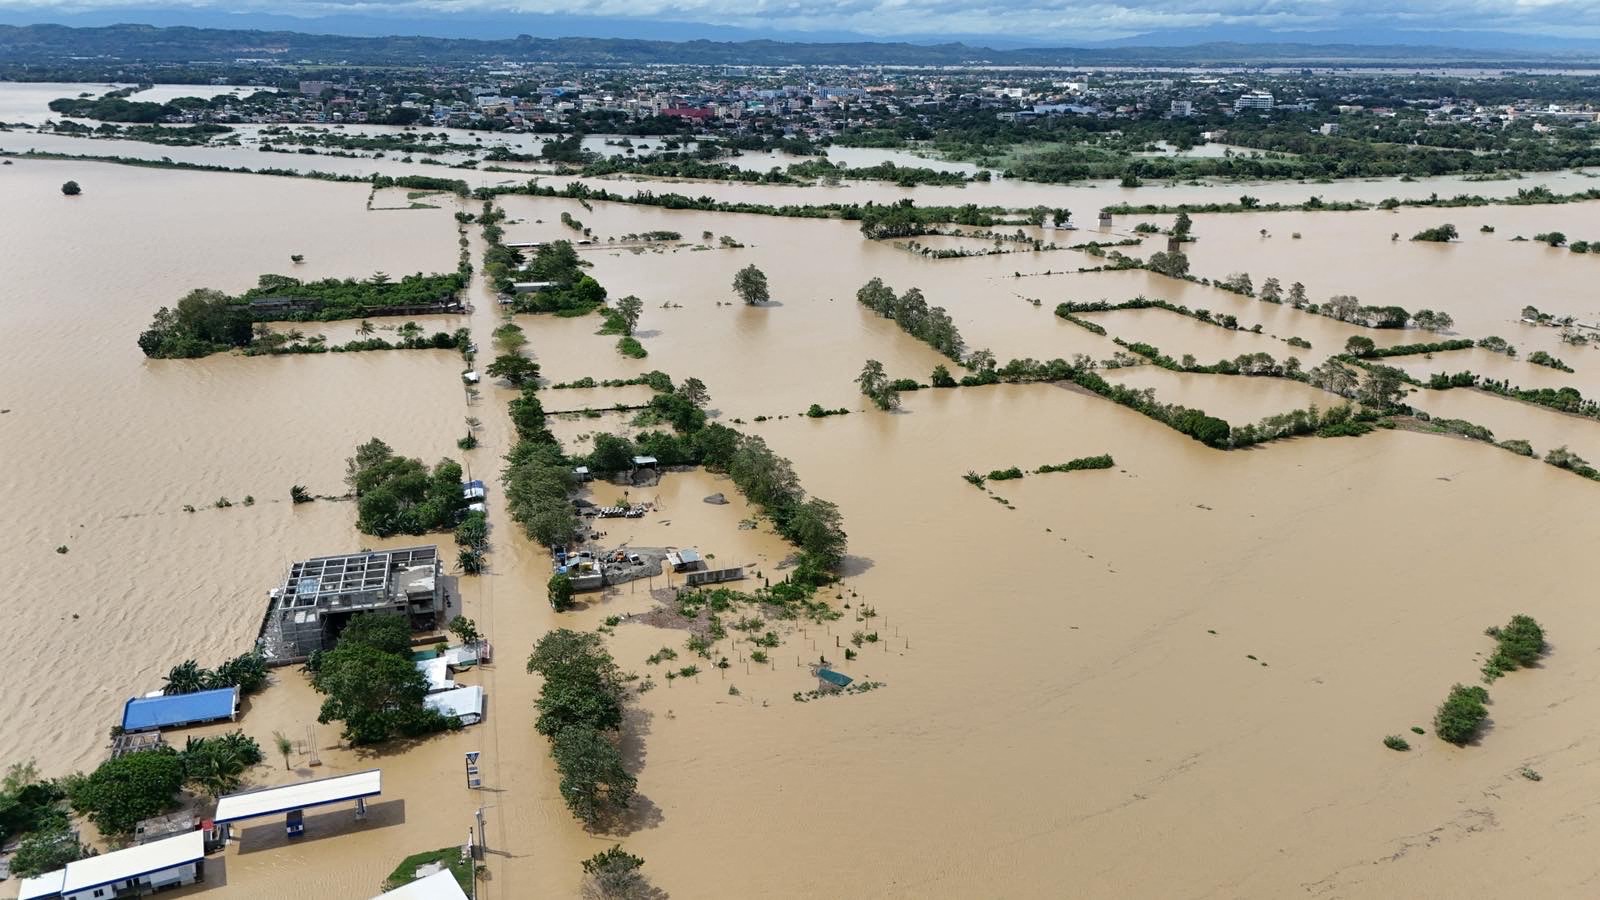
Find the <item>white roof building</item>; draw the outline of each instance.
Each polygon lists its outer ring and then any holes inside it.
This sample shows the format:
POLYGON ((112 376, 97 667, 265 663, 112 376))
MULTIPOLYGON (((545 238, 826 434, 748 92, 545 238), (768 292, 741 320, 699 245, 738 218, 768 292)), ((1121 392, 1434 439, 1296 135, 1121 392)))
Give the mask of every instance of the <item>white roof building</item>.
POLYGON ((444 869, 383 894, 373 900, 467 900, 467 896, 460 887, 453 874, 448 869, 444 869))
POLYGON ((458 685, 449 677, 450 660, 444 656, 439 656, 434 658, 416 662, 415 667, 425 675, 428 684, 427 691, 431 693, 452 689, 458 685))
POLYGON ((457 718, 462 725, 476 724, 482 720, 485 707, 485 695, 482 687, 477 684, 431 694, 424 698, 425 705, 448 717, 457 718))
POLYGON ((19 900, 43 900, 60 896, 66 873, 64 868, 22 880, 18 896, 19 900))
POLYGON ((204 857, 204 834, 198 830, 69 863, 65 868, 24 880, 20 886, 19 900, 46 900, 53 897, 68 900, 92 900, 119 895, 131 889, 142 891, 195 883, 199 880, 204 857))
POLYGON ((280 786, 256 789, 226 796, 219 800, 214 821, 219 824, 353 800, 363 799, 381 794, 381 770, 374 769, 361 772, 280 786))

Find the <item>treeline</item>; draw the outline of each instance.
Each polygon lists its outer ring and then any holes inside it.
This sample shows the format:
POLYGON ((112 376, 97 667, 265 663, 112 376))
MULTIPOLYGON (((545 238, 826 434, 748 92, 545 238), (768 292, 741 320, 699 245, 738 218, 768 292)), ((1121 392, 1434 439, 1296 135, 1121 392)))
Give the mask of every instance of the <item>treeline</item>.
POLYGON ((922 167, 900 166, 888 161, 870 166, 854 167, 834 163, 824 157, 789 165, 786 173, 793 178, 819 179, 832 182, 839 180, 871 180, 892 182, 901 187, 915 187, 921 185, 934 185, 953 186, 966 184, 970 179, 962 173, 922 167))
POLYGON ((1347 340, 1346 352, 1364 359, 1381 358, 1452 351, 1470 349, 1476 345, 1472 339, 1454 339, 1440 342, 1405 344, 1381 348, 1376 347, 1371 340, 1360 336, 1354 336, 1347 340))
POLYGON ((578 199, 624 203, 674 209, 753 214, 793 218, 828 218, 862 222, 863 233, 872 238, 917 236, 936 225, 951 224, 990 226, 1000 223, 1002 217, 1012 211, 999 207, 980 207, 975 204, 917 207, 909 198, 887 206, 870 202, 863 204, 778 205, 722 201, 705 196, 696 198, 681 194, 640 191, 631 195, 620 194, 574 181, 559 189, 539 183, 534 179, 520 185, 504 185, 477 189, 473 195, 485 199, 507 194, 578 199))
POLYGON ((373 438, 356 448, 355 455, 346 461, 346 483, 357 498, 358 512, 357 527, 362 533, 383 537, 404 533, 416 535, 454 529, 466 505, 462 492, 462 467, 452 460, 443 459, 430 470, 421 460, 398 455, 382 440, 373 438))
POLYGON ((879 278, 874 277, 856 292, 857 301, 880 315, 896 322, 907 333, 928 344, 942 354, 959 363, 963 358, 965 344, 953 320, 943 307, 929 307, 920 289, 914 287, 899 295, 879 278))
POLYGON ((423 191, 438 191, 451 193, 463 198, 469 196, 470 188, 464 180, 417 175, 393 176, 375 174, 369 179, 375 189, 396 188, 423 191))
POLYGON ((166 677, 162 693, 170 696, 237 686, 241 694, 248 695, 263 689, 267 685, 268 672, 264 657, 258 652, 252 651, 226 661, 213 670, 200 667, 196 661, 191 659, 173 667, 166 677))
POLYGON ((467 281, 460 273, 429 275, 418 274, 391 283, 385 275, 362 281, 331 279, 307 283, 286 276, 262 275, 257 286, 236 297, 213 289, 196 289, 178 301, 174 308, 160 307, 148 328, 138 336, 138 345, 151 358, 195 358, 236 348, 255 348, 259 353, 348 351, 429 347, 446 348, 459 346, 459 336, 441 332, 424 340, 418 330, 404 336, 398 345, 369 337, 338 346, 326 346, 319 340, 291 347, 297 341, 275 338, 272 330, 255 324, 269 321, 328 321, 417 312, 421 308, 438 308, 441 312, 460 307, 455 297, 467 281))
POLYGON ((570 811, 588 827, 602 831, 626 811, 636 790, 636 780, 626 769, 617 745, 624 720, 622 674, 597 633, 580 633, 565 628, 550 631, 538 640, 527 662, 527 671, 543 678, 537 705, 536 730, 550 740, 552 757, 560 774, 559 790, 570 811))
POLYGON ((1224 359, 1209 365, 1197 363, 1192 355, 1185 355, 1182 360, 1174 360, 1152 345, 1142 342, 1127 342, 1119 338, 1112 338, 1116 344, 1148 360, 1156 366, 1173 371, 1197 374, 1260 376, 1280 377, 1303 382, 1310 381, 1310 376, 1302 371, 1300 361, 1295 357, 1290 357, 1281 363, 1265 352, 1242 354, 1232 360, 1224 359))
POLYGON ((468 278, 459 271, 445 274, 415 273, 394 281, 381 272, 363 280, 330 278, 307 282, 289 276, 269 274, 259 276, 257 285, 235 299, 248 305, 250 301, 275 299, 287 301, 292 305, 255 304, 250 310, 254 321, 331 321, 393 314, 394 309, 410 315, 419 307, 436 307, 443 311, 459 308, 459 294, 466 286, 468 278))
MULTIPOLYGON (((1115 464, 1110 453, 1095 456, 1071 459, 1067 463, 1042 465, 1033 471, 1034 475, 1085 470, 1112 469, 1115 464)), ((1021 479, 1028 473, 1016 466, 993 470, 986 476, 971 470, 963 476, 963 480, 980 488, 984 486, 986 481, 1001 481, 1021 479)))
POLYGON ((1544 388, 1526 389, 1512 385, 1503 380, 1485 379, 1469 371, 1454 373, 1435 373, 1429 377, 1426 386, 1436 390, 1445 390, 1459 387, 1469 387, 1542 406, 1562 412, 1594 419, 1600 420, 1600 402, 1584 398, 1580 391, 1570 386, 1558 389, 1544 388))

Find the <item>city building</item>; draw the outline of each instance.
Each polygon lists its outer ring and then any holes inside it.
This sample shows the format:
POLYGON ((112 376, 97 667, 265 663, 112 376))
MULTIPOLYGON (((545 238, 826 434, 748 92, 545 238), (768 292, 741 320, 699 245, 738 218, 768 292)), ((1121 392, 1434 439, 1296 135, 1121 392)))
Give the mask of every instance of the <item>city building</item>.
POLYGON ((270 592, 270 606, 262 630, 263 652, 273 659, 290 659, 307 656, 316 651, 331 648, 352 616, 366 611, 406 614, 414 631, 437 628, 446 606, 436 545, 314 558, 294 563, 282 585, 270 592))
POLYGON ((1190 117, 1193 113, 1193 103, 1189 100, 1172 100, 1170 106, 1169 112, 1172 117, 1190 117))
POLYGON ((1274 107, 1274 98, 1271 93, 1263 91, 1249 91, 1237 98, 1234 105, 1235 112, 1248 111, 1271 111, 1274 107))

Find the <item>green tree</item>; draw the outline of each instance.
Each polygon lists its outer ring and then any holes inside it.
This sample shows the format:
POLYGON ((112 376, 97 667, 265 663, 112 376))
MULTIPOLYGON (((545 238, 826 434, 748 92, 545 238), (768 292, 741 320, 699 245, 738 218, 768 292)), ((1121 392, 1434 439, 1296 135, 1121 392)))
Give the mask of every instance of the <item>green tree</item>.
POLYGON ((621 472, 631 469, 636 450, 632 442, 625 438, 602 432, 594 437, 594 448, 589 457, 589 467, 599 473, 621 472))
POLYGON ((930 377, 930 382, 933 388, 949 388, 956 387, 958 383, 953 377, 947 367, 942 364, 937 364, 933 370, 930 377))
POLYGON ((551 751, 561 775, 559 789, 570 811, 589 827, 599 827, 626 809, 636 789, 636 780, 626 769, 615 745, 607 735, 589 725, 570 726, 554 736, 551 751))
POLYGON ((1179 251, 1158 251, 1149 258, 1148 266, 1150 270, 1161 274, 1179 278, 1186 276, 1189 270, 1189 262, 1187 256, 1179 251))
POLYGON ((1344 349, 1345 353, 1353 356, 1362 357, 1370 356, 1376 349, 1375 342, 1370 338, 1360 335, 1354 335, 1348 338, 1344 349))
POLYGON ((77 840, 63 817, 46 828, 32 832, 23 837, 10 860, 10 870, 13 877, 30 878, 65 867, 69 863, 94 855, 94 851, 77 840))
POLYGON ((196 661, 191 659, 173 667, 166 677, 163 693, 167 695, 177 695, 197 692, 207 688, 207 671, 201 668, 196 661))
POLYGON ((498 356, 485 370, 492 377, 504 379, 513 386, 520 387, 538 379, 541 367, 534 361, 512 352, 498 356))
POLYGON ((104 833, 112 835, 129 835, 140 820, 167 812, 176 805, 175 796, 184 783, 184 767, 178 753, 169 747, 125 754, 106 761, 88 776, 71 780, 69 784, 69 800, 74 810, 84 815, 104 833))
POLYGON ((81 187, 76 181, 70 180, 61 185, 61 192, 67 196, 76 196, 82 193, 81 187))
POLYGON ((513 322, 507 322, 494 329, 492 333, 492 339, 495 345, 502 353, 513 354, 528 342, 523 328, 513 322))
POLYGON ((1475 736, 1488 714, 1485 704, 1489 696, 1483 688, 1476 686, 1468 687, 1458 683, 1453 686, 1445 701, 1439 706, 1434 719, 1435 733, 1442 739, 1459 746, 1468 743, 1475 736))
POLYGON ((640 871, 645 862, 642 858, 625 852, 620 845, 615 845, 581 862, 586 877, 581 889, 583 900, 648 900, 653 893, 646 879, 640 871))
POLYGON ((1170 231, 1171 235, 1180 239, 1186 238, 1190 235, 1192 227, 1192 220, 1186 211, 1180 211, 1174 219, 1174 223, 1170 231))
POLYGON ((705 383, 696 377, 688 377, 677 389, 677 395, 698 407, 703 407, 709 400, 709 395, 705 383))
POLYGON ((422 705, 428 689, 426 678, 407 655, 386 652, 370 644, 342 640, 336 649, 323 653, 312 684, 325 697, 317 720, 323 723, 344 722, 343 737, 355 745, 377 743, 401 736, 415 736, 439 730, 445 726, 442 715, 422 705))
POLYGON ((550 603, 555 610, 559 612, 566 611, 572 607, 573 603, 574 590, 571 578, 563 573, 558 573, 551 576, 547 583, 547 591, 550 603))
POLYGON ((384 613, 370 612, 354 615, 339 636, 338 646, 361 644, 367 645, 386 653, 405 655, 410 653, 411 643, 411 628, 404 615, 397 613, 384 613))
POLYGON ((262 761, 263 755, 256 741, 236 731, 222 736, 207 738, 189 738, 181 755, 185 782, 201 793, 215 800, 236 790, 241 786, 243 773, 250 767, 262 761))
POLYGON ((1357 394, 1357 399, 1364 405, 1380 411, 1387 411, 1397 407, 1404 394, 1403 372, 1392 367, 1375 365, 1368 368, 1357 394))
POLYGON ((739 270, 733 278, 733 291, 748 305, 758 305, 769 301, 770 297, 767 278, 764 272, 752 264, 739 270))
POLYGON ((872 400, 880 409, 888 410, 899 406, 899 394, 890 387, 890 383, 882 364, 876 360, 867 360, 856 380, 862 394, 872 400))
POLYGON ((474 646, 481 640, 481 636, 473 620, 462 615, 457 615, 449 622, 448 629, 464 646, 474 646))
POLYGON ((293 741, 280 731, 275 730, 272 732, 275 749, 283 758, 286 772, 291 769, 290 761, 294 748, 293 741))
POLYGON ((638 324, 643 307, 643 302, 636 296, 630 295, 620 299, 617 303, 617 315, 621 320, 624 326, 624 334, 632 336, 638 324))
POLYGON ((842 516, 834 503, 813 497, 799 504, 791 515, 788 524, 788 532, 805 553, 824 569, 833 570, 843 561, 847 544, 847 537, 842 527, 842 516))

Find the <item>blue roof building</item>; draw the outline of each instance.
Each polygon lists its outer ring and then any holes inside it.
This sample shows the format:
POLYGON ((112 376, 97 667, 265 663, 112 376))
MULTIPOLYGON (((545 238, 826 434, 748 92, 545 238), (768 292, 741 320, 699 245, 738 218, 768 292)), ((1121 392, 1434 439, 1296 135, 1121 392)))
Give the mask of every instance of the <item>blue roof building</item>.
POLYGON ((239 694, 237 686, 183 694, 129 699, 125 705, 122 727, 125 732, 135 732, 236 718, 239 704, 239 694))

